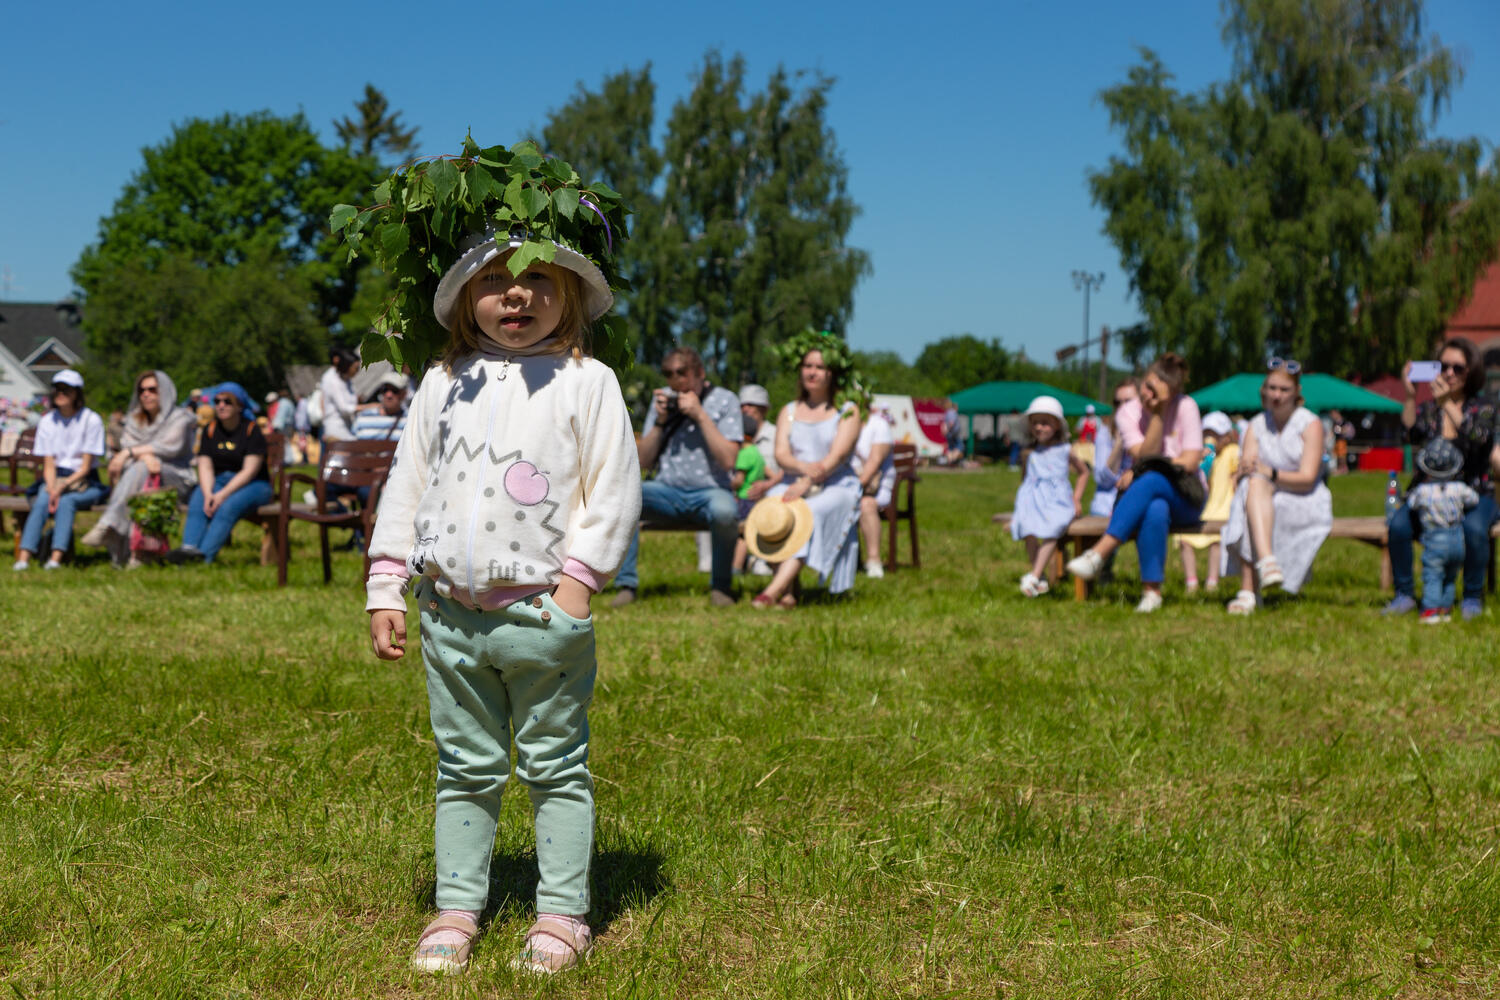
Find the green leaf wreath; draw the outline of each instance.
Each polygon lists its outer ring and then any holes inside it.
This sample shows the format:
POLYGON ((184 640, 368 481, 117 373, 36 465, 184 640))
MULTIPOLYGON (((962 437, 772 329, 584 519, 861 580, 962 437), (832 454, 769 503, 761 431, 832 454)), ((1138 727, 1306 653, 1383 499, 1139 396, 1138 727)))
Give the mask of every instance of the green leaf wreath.
MULTIPOLYGON (((618 194, 602 182, 585 183, 569 163, 543 154, 533 141, 482 148, 467 136, 460 154, 423 159, 397 169, 374 189, 375 204, 367 209, 341 203, 332 210, 328 224, 348 244, 348 261, 365 256, 390 277, 395 288, 360 347, 364 363, 385 359, 418 374, 447 347, 450 336, 433 315, 433 299, 442 276, 460 256, 464 239, 491 226, 503 233, 523 229, 528 238, 512 255, 509 266, 515 272, 536 260, 553 261, 556 242, 579 252, 597 264, 613 290, 629 289, 615 263, 628 236, 625 218, 630 213, 618 194)), ((619 317, 607 315, 591 324, 590 353, 619 372, 630 369, 634 353, 619 317)))
POLYGON ((852 352, 843 338, 829 331, 819 331, 809 327, 775 347, 774 352, 781 363, 795 372, 799 370, 802 359, 810 350, 820 351, 824 364, 830 369, 833 385, 833 403, 836 409, 842 409, 846 402, 855 402, 862 416, 868 414, 872 400, 872 392, 869 381, 858 371, 852 352))

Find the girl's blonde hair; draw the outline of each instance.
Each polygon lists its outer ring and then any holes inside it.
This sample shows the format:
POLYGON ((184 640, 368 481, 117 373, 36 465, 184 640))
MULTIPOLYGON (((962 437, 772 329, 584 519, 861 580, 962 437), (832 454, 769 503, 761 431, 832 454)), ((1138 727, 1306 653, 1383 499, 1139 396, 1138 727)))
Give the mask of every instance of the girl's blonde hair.
MULTIPOLYGON (((587 321, 582 307, 583 299, 581 278, 570 269, 549 263, 562 305, 562 313, 557 327, 552 334, 554 345, 551 354, 571 354, 576 359, 582 358, 586 350, 587 321)), ((443 367, 450 375, 459 360, 479 351, 485 336, 478 326, 473 311, 469 286, 495 266, 503 266, 504 256, 493 261, 473 276, 460 292, 454 310, 454 328, 442 360, 443 367)))

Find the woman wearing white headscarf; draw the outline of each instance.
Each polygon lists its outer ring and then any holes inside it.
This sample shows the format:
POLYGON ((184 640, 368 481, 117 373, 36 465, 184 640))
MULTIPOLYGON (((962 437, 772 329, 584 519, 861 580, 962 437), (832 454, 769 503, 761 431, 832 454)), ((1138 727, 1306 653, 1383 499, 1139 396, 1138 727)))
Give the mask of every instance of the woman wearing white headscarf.
POLYGON ((181 489, 190 487, 194 481, 191 466, 196 421, 191 411, 177 406, 177 391, 171 378, 161 370, 148 370, 138 375, 126 415, 120 448, 109 462, 108 471, 113 485, 108 505, 95 527, 82 538, 84 544, 107 547, 116 566, 124 565, 129 556, 130 498, 142 492, 151 476, 158 476, 162 488, 181 489))

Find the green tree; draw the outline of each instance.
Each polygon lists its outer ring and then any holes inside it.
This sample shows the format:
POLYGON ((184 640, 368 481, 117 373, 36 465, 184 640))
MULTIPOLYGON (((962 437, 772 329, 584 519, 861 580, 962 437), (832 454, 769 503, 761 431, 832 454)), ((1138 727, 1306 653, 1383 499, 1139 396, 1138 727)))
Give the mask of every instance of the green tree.
POLYGON ((1193 95, 1177 91, 1165 66, 1148 49, 1124 81, 1101 96, 1126 151, 1089 177, 1093 200, 1108 213, 1105 230, 1118 246, 1156 351, 1175 348, 1187 354, 1198 382, 1258 366, 1271 354, 1295 357, 1313 369, 1344 375, 1393 371, 1405 358, 1423 355, 1500 245, 1500 187, 1493 172, 1482 172, 1480 142, 1432 140, 1427 133, 1462 75, 1450 51, 1423 37, 1421 0, 1227 0, 1224 36, 1235 56, 1232 79, 1193 95))
POLYGON ((278 382, 279 365, 322 360, 329 330, 337 331, 357 299, 361 274, 338 250, 325 222, 335 203, 365 201, 379 171, 373 160, 321 145, 302 115, 285 118, 262 113, 185 122, 163 144, 144 150, 144 166, 127 183, 111 214, 100 220, 98 241, 85 249, 71 272, 84 300, 85 344, 97 367, 110 366, 129 355, 147 363, 125 365, 121 377, 129 379, 136 368, 190 365, 190 351, 203 349, 203 336, 241 337, 225 344, 249 360, 226 368, 278 382), (227 316, 219 310, 226 299, 260 315, 219 328, 201 326, 207 318, 227 316), (200 308, 190 308, 184 298, 191 293, 211 298, 200 308), (254 360, 271 351, 293 351, 266 365, 254 360), (315 342, 303 336, 309 324, 321 332, 315 342), (283 335, 263 319, 290 325, 283 335), (268 295, 263 306, 246 289, 268 295))
POLYGON ((929 377, 918 372, 914 366, 904 361, 895 351, 855 351, 854 356, 858 367, 868 380, 875 392, 926 397, 942 395, 942 391, 935 386, 929 377))
POLYGON ((226 380, 239 381, 255 394, 285 385, 286 366, 297 362, 325 360, 326 332, 314 315, 305 272, 263 247, 255 247, 239 263, 206 265, 183 253, 171 253, 152 261, 130 261, 103 271, 90 292, 85 319, 91 364, 87 367, 91 391, 104 405, 123 406, 130 396, 134 376, 143 369, 167 369, 182 390, 226 380), (90 322, 91 313, 107 317, 103 322, 90 322))
POLYGON ((867 254, 844 244, 857 209, 847 191, 847 172, 825 120, 831 78, 817 75, 802 87, 801 76, 778 67, 761 93, 746 94, 742 57, 727 61, 713 51, 707 55, 693 91, 676 105, 667 125, 665 195, 667 227, 674 236, 680 232, 688 277, 677 318, 682 338, 698 346, 721 371, 731 376, 757 376, 774 369, 772 346, 808 326, 843 334, 852 315, 853 288, 869 268, 867 254))
POLYGON ((961 389, 990 381, 1005 380, 1010 376, 1014 360, 996 338, 986 342, 968 333, 946 337, 928 344, 917 358, 914 366, 916 373, 926 379, 936 395, 946 396, 961 389))
POLYGON ((388 100, 378 88, 366 83, 363 98, 355 102, 356 117, 346 116, 333 122, 336 132, 345 149, 363 157, 373 157, 379 152, 395 157, 403 156, 415 148, 416 127, 404 128, 400 120, 400 112, 391 112, 388 100))
POLYGON ((830 79, 819 76, 804 84, 800 75, 777 69, 762 92, 747 88, 743 59, 707 54, 691 91, 672 108, 660 148, 652 142, 655 90, 648 67, 609 76, 598 91, 583 89, 551 116, 543 134, 546 147, 585 171, 607 179, 635 210, 631 241, 620 267, 634 287, 619 298, 640 359, 652 365, 678 340, 697 346, 714 374, 730 382, 743 378, 774 379, 777 369, 770 346, 810 325, 843 333, 851 316, 854 285, 868 269, 867 255, 844 244, 857 209, 847 193, 847 172, 825 120, 830 79))
POLYGON ((621 273, 633 287, 616 303, 640 359, 652 362, 660 359, 675 341, 675 294, 678 272, 675 250, 678 242, 665 225, 663 205, 658 190, 663 168, 662 155, 652 142, 656 92, 649 65, 636 71, 628 70, 606 77, 598 91, 589 91, 580 85, 572 100, 551 114, 543 132, 544 148, 568 161, 585 176, 606 179, 632 210, 630 243, 621 260, 621 273))

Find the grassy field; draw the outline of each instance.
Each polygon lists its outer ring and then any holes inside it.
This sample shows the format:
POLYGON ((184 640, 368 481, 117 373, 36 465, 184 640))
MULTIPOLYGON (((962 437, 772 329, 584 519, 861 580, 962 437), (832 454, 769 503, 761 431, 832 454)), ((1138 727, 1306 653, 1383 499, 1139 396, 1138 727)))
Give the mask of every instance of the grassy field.
MULTIPOLYGON (((525 794, 509 788, 493 868, 492 914, 468 975, 442 981, 408 972, 407 954, 431 907, 433 750, 419 662, 379 663, 369 652, 356 555, 340 555, 333 586, 321 586, 313 534, 299 534, 292 587, 278 591, 246 527, 218 566, 119 573, 103 563, 0 577, 0 859, 0 980, 14 997, 1113 997, 1485 997, 1500 990, 1500 694, 1495 613, 1438 629, 1381 619, 1376 549, 1330 541, 1303 596, 1237 621, 1215 600, 1183 597, 1175 558, 1161 613, 1135 616, 1134 553, 1120 559, 1121 580, 1084 606, 1059 593, 1028 602, 1015 590, 1024 555, 988 521, 1015 493, 1012 472, 926 473, 919 494, 924 568, 859 583, 852 601, 811 600, 793 613, 709 609, 686 534, 648 534, 643 544, 644 601, 621 611, 599 608, 601 678, 592 715, 599 812, 594 917, 599 944, 585 968, 548 982, 524 979, 506 967, 529 920, 535 866, 525 794)), ((1378 513, 1383 481, 1354 475, 1334 482, 1338 513, 1378 513)))

